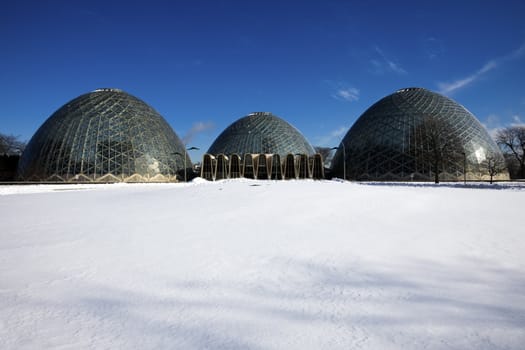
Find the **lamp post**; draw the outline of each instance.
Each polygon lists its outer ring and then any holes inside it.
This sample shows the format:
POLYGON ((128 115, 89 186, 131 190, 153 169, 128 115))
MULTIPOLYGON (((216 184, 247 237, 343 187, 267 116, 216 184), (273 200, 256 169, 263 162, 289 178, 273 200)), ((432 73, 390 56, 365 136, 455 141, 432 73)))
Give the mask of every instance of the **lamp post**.
POLYGON ((463 158, 463 173, 464 181, 464 185, 466 185, 466 152, 464 151, 462 152, 463 158))
POLYGON ((175 155, 179 155, 180 157, 184 159, 184 164, 186 164, 186 157, 182 154, 179 152, 174 152, 171 154, 175 155))
MULTIPOLYGON (((185 155, 184 160, 184 172, 185 182, 187 182, 187 175, 186 170, 187 172, 186 159, 187 158, 185 155)), ((197 150, 199 150, 199 148, 191 146, 192 147, 186 148, 186 151, 197 150)))
POLYGON ((343 151, 343 177, 345 181, 346 179, 346 153, 345 146, 343 142, 342 143, 341 141, 340 146, 331 148, 332 150, 336 150, 342 147, 343 151))
MULTIPOLYGON (((183 158, 184 162, 184 181, 187 182, 187 154, 184 155, 179 152, 173 152, 172 154, 181 156, 183 158)), ((199 150, 199 148, 195 147, 191 146, 193 147, 186 148, 186 151, 195 150, 199 150)))

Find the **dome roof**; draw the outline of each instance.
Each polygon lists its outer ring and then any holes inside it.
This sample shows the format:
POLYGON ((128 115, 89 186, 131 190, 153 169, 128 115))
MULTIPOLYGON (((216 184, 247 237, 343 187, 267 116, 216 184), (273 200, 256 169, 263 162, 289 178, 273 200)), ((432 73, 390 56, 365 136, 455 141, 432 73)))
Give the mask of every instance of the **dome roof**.
MULTIPOLYGON (((67 103, 50 116, 37 131, 28 144, 20 160, 18 174, 20 180, 49 181, 158 181, 174 180, 175 176, 184 166, 185 147, 181 141, 161 115, 148 105, 139 99, 118 89, 99 89, 80 96, 67 103)), ((185 163, 192 164, 188 157, 185 163)))
POLYGON ((237 154, 242 155, 251 153, 256 154, 266 153, 279 154, 284 157, 287 154, 306 154, 310 155, 314 154, 314 149, 301 133, 291 125, 282 119, 268 112, 256 112, 239 119, 226 128, 217 138, 209 148, 208 153, 213 154, 237 154))
POLYGON ((448 126, 451 137, 456 138, 461 145, 459 153, 465 155, 444 165, 441 171, 452 179, 462 178, 465 169, 469 177, 480 179, 484 174, 480 164, 490 156, 501 158, 501 152, 479 121, 465 108, 451 99, 423 88, 405 88, 383 98, 373 105, 361 115, 342 140, 344 147, 339 147, 332 162, 332 169, 335 176, 343 177, 343 168, 346 163, 346 176, 352 179, 389 179, 393 180, 412 179, 430 179, 431 167, 419 158, 416 150, 427 147, 422 140, 418 138, 417 131, 425 118, 434 117, 448 126), (342 158, 346 154, 346 162, 342 158))

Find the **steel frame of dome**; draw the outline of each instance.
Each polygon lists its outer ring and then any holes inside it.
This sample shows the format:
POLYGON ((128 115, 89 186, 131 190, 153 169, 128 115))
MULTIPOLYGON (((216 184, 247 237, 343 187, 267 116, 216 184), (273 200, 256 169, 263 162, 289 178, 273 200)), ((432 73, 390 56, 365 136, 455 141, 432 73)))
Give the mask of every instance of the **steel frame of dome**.
MULTIPOLYGON (((334 176, 343 177, 345 163, 347 178, 358 180, 432 180, 432 165, 419 161, 417 150, 427 146, 425 144, 415 145, 414 142, 425 142, 415 139, 416 130, 426 116, 431 116, 448 124, 462 144, 462 158, 445 163, 440 173, 441 180, 482 180, 490 178, 487 171, 482 168, 481 163, 490 156, 502 159, 501 151, 478 120, 465 108, 451 99, 423 88, 406 88, 384 97, 369 108, 360 116, 344 137, 332 160, 332 172, 334 176), (346 162, 342 157, 346 154, 346 162)), ((507 172, 498 175, 495 179, 504 180, 509 178, 507 172)))
POLYGON ((18 179, 26 181, 91 182, 135 182, 178 181, 184 169, 184 156, 187 164, 192 164, 184 145, 163 117, 151 107, 136 97, 117 89, 98 89, 74 99, 67 103, 50 116, 37 131, 28 144, 20 160, 18 171, 18 179))
POLYGON ((309 157, 315 153, 313 148, 303 135, 294 127, 282 119, 268 112, 255 112, 239 119, 226 128, 215 140, 208 150, 208 154, 216 155, 223 154, 227 155, 238 154, 243 158, 245 154, 279 154, 283 159, 288 154, 307 154, 309 157))

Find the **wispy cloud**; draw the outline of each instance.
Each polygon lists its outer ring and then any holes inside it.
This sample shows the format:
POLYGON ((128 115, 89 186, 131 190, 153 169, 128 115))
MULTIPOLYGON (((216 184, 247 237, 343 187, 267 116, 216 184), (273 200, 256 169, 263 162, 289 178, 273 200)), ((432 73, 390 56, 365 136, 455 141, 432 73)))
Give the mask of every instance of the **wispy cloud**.
POLYGON ((386 56, 386 54, 378 46, 374 46, 374 50, 378 57, 373 57, 375 58, 370 59, 370 63, 374 68, 374 72, 381 74, 387 72, 392 72, 398 74, 405 74, 408 72, 402 68, 400 64, 395 62, 386 56))
POLYGON ((513 117, 512 115, 512 121, 511 126, 523 126, 525 125, 525 121, 518 115, 514 115, 513 117))
POLYGON ((354 88, 342 88, 338 90, 334 93, 333 97, 340 100, 344 100, 350 102, 354 102, 359 100, 360 91, 358 89, 354 88))
POLYGON ((342 101, 349 102, 354 102, 359 100, 360 96, 360 90, 356 88, 345 82, 341 81, 325 80, 323 83, 329 87, 331 91, 332 90, 331 94, 332 98, 342 101))
POLYGON ((498 68, 503 64, 509 61, 517 59, 525 55, 525 44, 519 47, 519 48, 504 56, 490 60, 484 64, 481 68, 472 74, 460 79, 450 82, 444 82, 438 83, 438 87, 440 92, 444 94, 450 94, 473 83, 481 78, 486 74, 491 71, 498 68))
POLYGON ((485 118, 482 122, 482 124, 493 139, 499 130, 509 126, 524 126, 525 122, 523 118, 517 114, 510 116, 510 124, 503 124, 499 115, 491 114, 485 118))
POLYGON ((502 128, 501 119, 498 115, 494 114, 490 114, 481 122, 484 127, 492 138, 496 135, 497 131, 502 128))
POLYGON ((495 61, 493 60, 488 62, 480 69, 473 74, 461 79, 448 83, 439 83, 438 86, 440 92, 444 94, 448 94, 471 84, 480 78, 485 74, 498 67, 500 65, 495 61))
POLYGON ((199 122, 195 122, 190 129, 182 138, 183 144, 187 144, 193 140, 196 135, 203 132, 214 128, 215 126, 214 122, 208 121, 204 122, 200 121, 199 122))
POLYGON ((348 128, 344 126, 341 126, 326 135, 318 136, 314 138, 316 143, 316 145, 326 147, 337 145, 341 140, 348 130, 348 128))

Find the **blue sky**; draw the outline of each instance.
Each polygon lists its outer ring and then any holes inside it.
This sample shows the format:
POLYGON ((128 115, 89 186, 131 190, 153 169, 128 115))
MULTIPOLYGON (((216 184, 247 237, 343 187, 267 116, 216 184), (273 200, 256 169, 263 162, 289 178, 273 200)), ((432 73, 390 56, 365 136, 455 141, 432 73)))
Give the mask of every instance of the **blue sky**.
POLYGON ((4 3, 0 11, 0 132, 17 135, 27 140, 50 115, 68 101, 84 93, 103 87, 119 88, 145 101, 165 117, 177 134, 192 146, 200 147, 202 152, 190 154, 194 160, 198 159, 223 129, 242 116, 255 111, 269 111, 283 118, 299 129, 313 145, 335 146, 360 115, 377 100, 403 87, 418 86, 445 94, 465 106, 489 129, 525 121, 525 1, 500 0, 496 1, 335 1, 331 0, 275 1, 177 1, 97 1, 12 0, 4 3))

